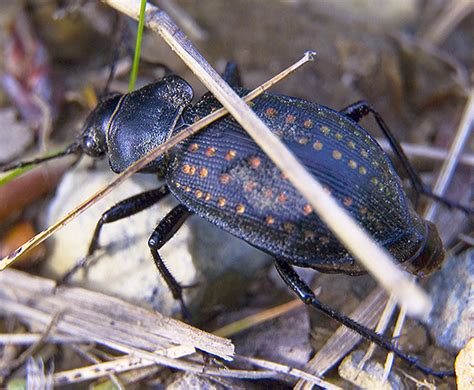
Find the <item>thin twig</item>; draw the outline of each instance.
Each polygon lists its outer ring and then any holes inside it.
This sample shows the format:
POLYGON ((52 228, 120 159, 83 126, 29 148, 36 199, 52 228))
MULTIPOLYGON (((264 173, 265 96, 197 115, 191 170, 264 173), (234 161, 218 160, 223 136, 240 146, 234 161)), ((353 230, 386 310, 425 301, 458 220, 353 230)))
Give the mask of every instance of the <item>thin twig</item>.
MULTIPOLYGON (((87 361, 92 362, 90 363, 98 364, 102 363, 99 359, 99 358, 94 355, 90 352, 90 348, 87 349, 82 346, 74 345, 73 344, 72 348, 76 353, 87 361)), ((124 388, 121 382, 117 376, 116 376, 114 371, 111 371, 106 374, 111 382, 120 390, 124 389, 124 388)), ((54 374, 53 376, 53 382, 54 380, 54 374)))
POLYGON ((238 333, 287 313, 292 310, 302 305, 304 303, 301 300, 297 299, 267 310, 261 311, 255 314, 246 317, 232 323, 224 326, 212 332, 214 334, 221 337, 229 337, 238 333))
MULTIPOLYGON (((26 345, 33 344, 39 341, 44 334, 36 333, 15 333, 11 334, 0 334, 0 345, 12 344, 17 345, 26 345)), ((63 335, 48 334, 45 342, 55 344, 87 343, 89 340, 85 338, 63 335)))
MULTIPOLYGON (((462 151, 471 133, 471 129, 474 122, 474 89, 471 89, 469 95, 462 118, 451 146, 447 159, 443 165, 440 173, 433 189, 433 193, 441 196, 445 193, 460 159, 462 151)), ((435 202, 431 202, 424 214, 426 219, 429 220, 434 221, 437 211, 437 205, 435 202)))
POLYGON ((469 0, 465 1, 458 1, 446 2, 446 7, 440 14, 440 16, 433 21, 430 27, 423 36, 423 39, 435 45, 440 45, 466 16, 474 11, 474 2, 469 0))
POLYGON ((207 31, 202 28, 188 13, 173 0, 160 0, 159 5, 166 11, 170 14, 170 16, 177 20, 182 29, 193 39, 200 41, 207 39, 209 35, 207 31))

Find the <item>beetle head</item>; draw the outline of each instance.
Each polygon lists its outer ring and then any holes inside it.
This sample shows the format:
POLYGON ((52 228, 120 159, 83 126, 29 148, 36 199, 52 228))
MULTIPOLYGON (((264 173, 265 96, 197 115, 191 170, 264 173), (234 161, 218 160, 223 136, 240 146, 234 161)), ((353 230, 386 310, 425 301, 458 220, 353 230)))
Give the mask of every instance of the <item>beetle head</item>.
POLYGON ((88 116, 83 127, 81 138, 81 146, 83 151, 88 155, 95 158, 104 156, 108 150, 106 140, 106 134, 108 125, 122 95, 118 94, 108 94, 106 97, 102 98, 98 105, 88 116))

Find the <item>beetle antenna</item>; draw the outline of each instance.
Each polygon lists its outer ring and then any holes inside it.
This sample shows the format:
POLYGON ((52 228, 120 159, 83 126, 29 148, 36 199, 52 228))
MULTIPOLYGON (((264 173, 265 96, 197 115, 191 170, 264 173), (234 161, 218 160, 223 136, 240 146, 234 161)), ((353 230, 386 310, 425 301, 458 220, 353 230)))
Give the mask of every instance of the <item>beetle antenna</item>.
POLYGON ((82 149, 80 143, 74 142, 73 144, 69 145, 66 149, 55 154, 30 160, 7 164, 0 167, 0 172, 5 172, 16 169, 21 168, 32 165, 36 165, 44 162, 58 158, 76 153, 82 154, 82 149))

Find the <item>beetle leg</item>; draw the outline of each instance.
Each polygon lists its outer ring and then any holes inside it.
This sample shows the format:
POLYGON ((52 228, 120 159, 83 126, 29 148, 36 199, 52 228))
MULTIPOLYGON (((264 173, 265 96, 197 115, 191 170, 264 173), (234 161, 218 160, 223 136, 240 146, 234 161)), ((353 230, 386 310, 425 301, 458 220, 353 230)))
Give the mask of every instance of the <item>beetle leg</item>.
POLYGON ((164 185, 159 188, 141 193, 126 199, 118 203, 105 212, 103 213, 96 226, 88 250, 87 255, 74 265, 62 278, 59 284, 62 284, 68 281, 79 269, 87 267, 88 260, 91 257, 98 247, 99 238, 102 227, 104 224, 113 222, 130 216, 142 211, 158 202, 164 197, 170 193, 167 185, 164 185))
POLYGON ((443 377, 452 375, 453 371, 439 372, 434 370, 419 363, 417 358, 407 355, 391 343, 388 339, 372 330, 362 325, 348 317, 341 314, 318 300, 310 288, 299 276, 286 259, 275 259, 274 263, 278 272, 284 281, 298 296, 304 303, 310 305, 359 334, 366 339, 393 353, 413 366, 428 374, 443 377))
POLYGON ((347 116, 356 122, 358 122, 364 117, 371 113, 372 113, 379 127, 388 141, 395 154, 403 166, 416 192, 415 204, 415 208, 418 202, 418 196, 422 194, 435 200, 451 208, 457 208, 468 214, 472 214, 474 210, 471 208, 452 201, 433 193, 431 189, 423 183, 420 177, 409 161, 401 146, 379 113, 370 105, 365 101, 360 101, 346 107, 340 111, 343 115, 347 116))
POLYGON ((160 222, 148 240, 148 245, 150 249, 157 268, 163 278, 168 286, 174 298, 180 301, 182 313, 184 318, 188 318, 187 312, 182 295, 182 287, 176 280, 168 269, 158 252, 158 250, 172 238, 177 231, 183 224, 189 216, 193 214, 186 206, 180 204, 171 210, 160 222))
POLYGON ((126 199, 118 203, 102 214, 102 215, 97 224, 87 252, 87 256, 91 256, 98 247, 99 236, 103 225, 109 223, 114 222, 129 217, 142 211, 150 207, 170 193, 167 185, 164 185, 156 189, 141 193, 126 199))
POLYGON ((231 62, 228 62, 225 69, 223 74, 222 77, 233 89, 240 88, 242 87, 242 81, 241 83, 240 73, 236 64, 231 62))

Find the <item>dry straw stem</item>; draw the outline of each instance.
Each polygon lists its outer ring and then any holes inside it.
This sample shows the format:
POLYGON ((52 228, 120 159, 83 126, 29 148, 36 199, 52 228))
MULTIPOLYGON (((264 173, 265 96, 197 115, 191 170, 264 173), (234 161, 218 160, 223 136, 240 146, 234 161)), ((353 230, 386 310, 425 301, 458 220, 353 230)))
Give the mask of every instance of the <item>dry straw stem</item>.
MULTIPOLYGON (((299 162, 294 156, 257 116, 238 96, 198 52, 168 15, 156 7, 148 4, 146 10, 146 25, 161 36, 241 125, 273 161, 314 208, 320 217, 346 247, 386 289, 396 296, 398 302, 406 306, 410 314, 419 317, 426 317, 431 307, 430 299, 420 288, 412 283, 404 272, 397 267, 389 254, 375 243, 334 199, 324 191, 322 186, 299 162)), ((103 0, 108 4, 134 19, 139 19, 140 0, 103 0)))
POLYGON ((212 332, 214 334, 221 337, 229 337, 265 322, 283 315, 299 307, 304 303, 301 300, 297 299, 267 310, 261 311, 255 314, 243 318, 239 320, 224 326, 212 332))
MULTIPOLYGON (((460 161, 462 152, 466 144, 471 133, 471 129, 474 122, 474 89, 471 89, 469 93, 468 98, 462 118, 447 157, 441 169, 441 171, 433 189, 434 194, 443 195, 446 191, 456 168, 460 161)), ((433 221, 436 215, 438 205, 432 201, 424 214, 426 219, 433 221)))
MULTIPOLYGON (((15 316, 31 328, 44 331, 53 317, 58 316, 53 330, 46 336, 46 341, 92 343, 96 343, 129 355, 119 357, 116 362, 105 363, 54 374, 54 384, 74 383, 111 374, 110 368, 121 372, 157 364, 203 375, 203 361, 186 360, 195 357, 194 353, 197 349, 230 361, 234 355, 234 347, 231 341, 205 332, 151 310, 147 310, 110 296, 80 288, 63 286, 57 288, 54 280, 29 275, 20 271, 9 269, 0 273, 0 314, 4 316, 15 316)), ((204 374, 210 376, 228 377, 246 379, 278 379, 287 380, 304 379, 323 388, 335 388, 335 387, 310 374, 271 362, 257 361, 253 363, 264 370, 238 370, 206 367, 204 374)), ((30 337, 24 335, 3 337, 3 341, 9 342, 32 343, 40 341, 42 336, 35 334, 30 337)))

